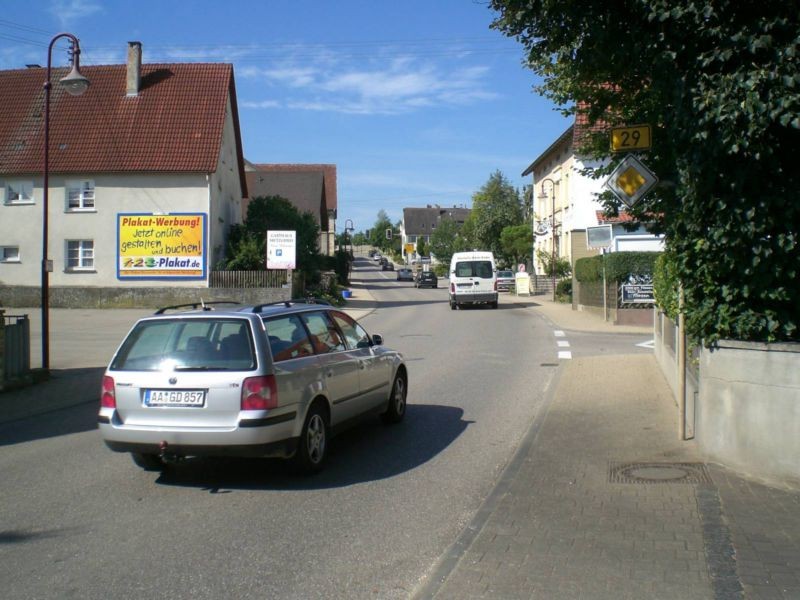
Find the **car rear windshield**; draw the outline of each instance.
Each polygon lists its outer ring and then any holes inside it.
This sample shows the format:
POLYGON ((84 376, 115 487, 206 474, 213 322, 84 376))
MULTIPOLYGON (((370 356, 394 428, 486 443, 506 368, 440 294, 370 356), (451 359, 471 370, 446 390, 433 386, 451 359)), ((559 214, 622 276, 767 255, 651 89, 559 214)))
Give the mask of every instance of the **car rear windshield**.
POLYGON ((498 273, 498 277, 507 278, 513 278, 514 276, 513 272, 511 271, 499 271, 498 273))
POLYGON ((198 319, 162 319, 139 322, 125 340, 110 366, 111 370, 128 371, 180 371, 185 370, 202 371, 249 370, 256 368, 249 324, 246 320, 218 318, 198 319))
POLYGON ((476 260, 474 261, 462 261, 456 263, 455 271, 456 277, 476 277, 490 279, 493 277, 492 261, 476 260))

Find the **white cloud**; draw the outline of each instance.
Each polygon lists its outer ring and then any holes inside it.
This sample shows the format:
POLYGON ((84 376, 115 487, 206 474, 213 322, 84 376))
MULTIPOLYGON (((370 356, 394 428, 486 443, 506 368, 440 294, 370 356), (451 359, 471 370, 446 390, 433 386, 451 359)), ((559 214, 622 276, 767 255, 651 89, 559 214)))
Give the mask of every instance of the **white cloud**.
POLYGON ((276 88, 283 91, 287 108, 310 111, 385 115, 408 113, 424 108, 470 104, 497 98, 498 94, 486 88, 488 67, 477 65, 462 66, 459 59, 454 67, 450 61, 437 62, 429 57, 423 58, 393 55, 381 56, 377 51, 373 57, 356 61, 323 52, 311 53, 308 48, 292 47, 292 54, 272 60, 269 68, 245 66, 237 70, 239 75, 249 80, 263 82, 271 88, 271 94, 276 88))
POLYGON ((282 105, 278 101, 272 100, 266 100, 262 101, 240 101, 239 105, 244 108, 259 109, 267 109, 278 108, 282 105))
POLYGON ((50 11, 59 22, 63 28, 68 28, 78 20, 85 18, 103 10, 102 4, 93 0, 54 0, 50 6, 50 11))

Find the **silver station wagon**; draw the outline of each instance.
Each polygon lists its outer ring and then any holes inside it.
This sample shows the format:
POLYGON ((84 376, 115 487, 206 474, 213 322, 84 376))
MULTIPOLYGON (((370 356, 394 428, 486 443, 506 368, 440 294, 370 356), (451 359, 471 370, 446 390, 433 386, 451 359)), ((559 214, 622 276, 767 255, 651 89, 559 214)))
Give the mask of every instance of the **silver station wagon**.
POLYGON ((384 347, 381 335, 369 335, 361 325, 346 314, 328 305, 292 301, 276 304, 218 309, 220 303, 185 305, 165 308, 136 322, 106 369, 102 384, 99 429, 107 446, 114 451, 131 453, 134 463, 147 470, 159 470, 168 462, 187 456, 279 457, 292 459, 301 472, 317 472, 324 463, 331 435, 369 413, 379 414, 386 423, 398 423, 405 416, 408 376, 402 354, 384 347))

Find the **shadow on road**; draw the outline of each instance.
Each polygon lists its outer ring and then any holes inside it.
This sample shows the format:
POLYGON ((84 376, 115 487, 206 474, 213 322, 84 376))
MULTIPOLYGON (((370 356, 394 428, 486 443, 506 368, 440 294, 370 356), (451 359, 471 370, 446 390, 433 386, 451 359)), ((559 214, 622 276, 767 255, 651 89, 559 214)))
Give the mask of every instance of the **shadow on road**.
POLYGON ((58 370, 52 371, 49 380, 24 388, 0 393, 0 416, 3 420, 0 424, 0 446, 4 446, 92 430, 97 427, 97 416, 102 378, 105 367, 58 370))
POLYGON ((171 486, 192 487, 213 493, 229 493, 235 490, 293 490, 337 488, 396 476, 420 466, 436 456, 457 439, 472 421, 464 421, 462 408, 434 405, 410 405, 404 422, 393 426, 384 426, 375 418, 366 419, 363 423, 333 439, 329 448, 328 462, 323 472, 313 476, 301 476, 294 473, 289 462, 277 459, 187 459, 165 469, 157 479, 158 484, 171 486))

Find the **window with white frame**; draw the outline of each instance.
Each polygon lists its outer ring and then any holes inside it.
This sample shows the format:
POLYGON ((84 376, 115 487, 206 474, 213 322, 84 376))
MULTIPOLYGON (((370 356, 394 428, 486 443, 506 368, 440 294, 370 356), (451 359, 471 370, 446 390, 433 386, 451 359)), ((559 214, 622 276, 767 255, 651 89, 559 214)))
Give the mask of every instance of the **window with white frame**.
POLYGON ((67 270, 94 270, 94 244, 93 240, 67 240, 67 255, 66 264, 67 270))
POLYGON ((0 246, 0 262, 5 263, 20 262, 19 251, 19 247, 15 246, 0 246))
POLYGON ((33 204, 33 181, 13 180, 8 180, 5 185, 5 204, 33 204))
POLYGON ((66 187, 67 207, 67 211, 94 210, 95 206, 95 188, 94 181, 90 180, 68 181, 66 187))

